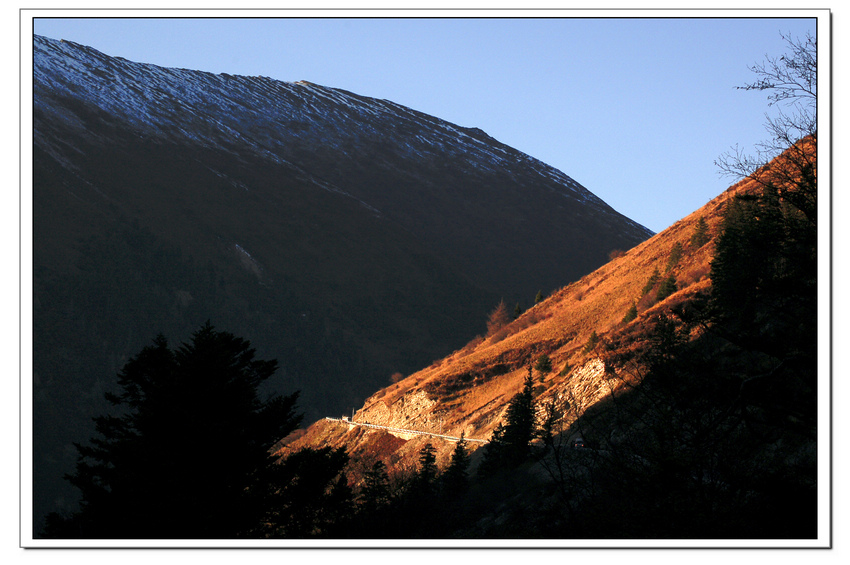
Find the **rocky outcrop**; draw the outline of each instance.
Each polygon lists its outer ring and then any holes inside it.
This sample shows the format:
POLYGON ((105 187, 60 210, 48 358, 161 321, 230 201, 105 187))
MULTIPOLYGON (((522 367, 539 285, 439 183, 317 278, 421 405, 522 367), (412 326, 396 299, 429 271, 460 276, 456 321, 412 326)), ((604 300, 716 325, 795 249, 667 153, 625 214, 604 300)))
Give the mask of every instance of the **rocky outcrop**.
POLYGON ((438 405, 438 401, 431 399, 424 391, 418 390, 403 395, 388 405, 383 400, 379 400, 368 404, 355 413, 354 420, 383 426, 406 429, 413 429, 423 431, 438 431, 440 423, 434 410, 438 405))

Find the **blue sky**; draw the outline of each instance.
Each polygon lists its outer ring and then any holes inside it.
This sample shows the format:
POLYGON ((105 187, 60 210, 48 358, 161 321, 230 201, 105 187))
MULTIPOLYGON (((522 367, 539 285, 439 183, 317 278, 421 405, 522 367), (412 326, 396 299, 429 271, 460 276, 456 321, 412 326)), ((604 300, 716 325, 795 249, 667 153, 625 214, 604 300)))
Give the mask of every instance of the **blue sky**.
POLYGON ((799 37, 815 30, 815 19, 735 17, 735 12, 712 18, 410 18, 232 19, 228 18, 152 19, 35 19, 34 33, 74 41, 134 61, 220 73, 262 75, 285 81, 305 80, 393 101, 467 127, 479 127, 493 137, 563 171, 625 215, 657 232, 700 207, 733 183, 719 174, 713 160, 737 144, 748 151, 767 136, 763 126, 768 108, 765 94, 735 90, 755 77, 747 66, 786 51, 780 32, 799 37))

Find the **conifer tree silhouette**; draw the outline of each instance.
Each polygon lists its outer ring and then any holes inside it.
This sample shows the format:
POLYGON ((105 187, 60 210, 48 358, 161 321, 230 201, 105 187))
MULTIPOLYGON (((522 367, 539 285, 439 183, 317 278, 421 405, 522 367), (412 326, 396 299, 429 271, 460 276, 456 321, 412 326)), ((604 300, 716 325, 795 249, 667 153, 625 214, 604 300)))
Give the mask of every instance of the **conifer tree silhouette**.
POLYGON ((464 492, 468 486, 468 471, 470 460, 463 432, 452 454, 449 465, 444 472, 442 479, 443 487, 446 494, 451 496, 464 492))
POLYGON ((121 393, 105 395, 119 413, 95 417, 97 435, 87 445, 75 444, 80 454, 75 473, 65 477, 83 493, 79 512, 67 517, 50 515, 45 532, 46 537, 77 538, 160 538, 203 539, 259 535, 259 526, 273 519, 283 498, 295 498, 288 482, 300 472, 318 479, 317 469, 323 469, 322 480, 334 482, 347 459, 344 453, 318 452, 287 465, 279 465, 270 448, 297 427, 301 418, 295 412, 296 394, 260 399, 257 388, 277 370, 276 360, 257 360, 249 342, 224 331, 216 331, 208 321, 186 342, 172 351, 162 334, 127 363, 117 377, 121 393))
POLYGON ((499 469, 515 467, 527 460, 531 452, 530 442, 534 436, 535 430, 532 371, 532 366, 529 367, 522 391, 514 396, 508 406, 504 423, 500 423, 494 431, 489 442, 485 447, 484 456, 479 472, 484 475, 492 473, 499 469))

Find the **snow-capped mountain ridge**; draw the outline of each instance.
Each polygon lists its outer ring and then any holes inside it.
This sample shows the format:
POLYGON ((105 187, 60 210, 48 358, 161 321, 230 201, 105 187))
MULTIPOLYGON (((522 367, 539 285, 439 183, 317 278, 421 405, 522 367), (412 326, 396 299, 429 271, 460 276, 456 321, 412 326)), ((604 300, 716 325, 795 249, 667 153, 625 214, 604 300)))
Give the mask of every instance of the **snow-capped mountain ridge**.
MULTIPOLYGON (((557 193, 590 206, 603 213, 613 212, 604 202, 562 172, 497 141, 480 130, 458 126, 387 100, 374 99, 304 81, 286 82, 264 77, 250 77, 162 67, 109 57, 93 49, 70 42, 38 37, 34 40, 34 76, 36 88, 45 88, 45 96, 36 90, 36 106, 48 98, 50 92, 76 92, 94 106, 133 125, 139 135, 153 138, 180 137, 203 146, 238 153, 249 149, 255 154, 279 163, 294 163, 293 146, 301 152, 336 149, 356 161, 370 158, 364 153, 365 141, 391 146, 400 158, 440 159, 447 155, 460 159, 471 170, 504 173, 521 166, 531 170, 557 193)), ((80 125, 73 115, 65 114, 51 116, 68 126, 80 125)), ((381 207, 361 194, 352 195, 376 209, 381 207)), ((649 231, 635 224, 636 232, 648 237, 649 231)), ((35 129, 36 143, 42 142, 38 123, 35 129)), ((41 109, 50 112, 56 105, 43 105, 41 109)), ((343 186, 339 191, 349 193, 343 186)))

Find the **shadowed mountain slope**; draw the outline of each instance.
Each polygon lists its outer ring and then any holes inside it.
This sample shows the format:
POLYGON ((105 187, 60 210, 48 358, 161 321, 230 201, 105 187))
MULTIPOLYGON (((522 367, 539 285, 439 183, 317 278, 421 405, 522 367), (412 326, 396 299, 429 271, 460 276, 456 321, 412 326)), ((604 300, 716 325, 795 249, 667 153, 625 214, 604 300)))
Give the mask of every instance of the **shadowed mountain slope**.
POLYGON ((102 397, 127 359, 160 333, 177 343, 206 321, 251 341, 261 358, 277 358, 282 369, 267 384, 280 392, 302 391, 300 406, 310 420, 358 405, 396 371, 410 372, 455 349, 481 331, 488 311, 500 300, 529 303, 533 294, 578 278, 605 262, 611 249, 628 249, 652 235, 648 230, 616 212, 568 176, 485 135, 393 103, 317 85, 159 67, 108 56, 79 44, 38 37, 34 38, 33 163, 34 406, 36 521, 44 509, 67 509, 72 493, 56 484, 75 462, 71 442, 91 436, 91 417, 106 410, 102 397))

